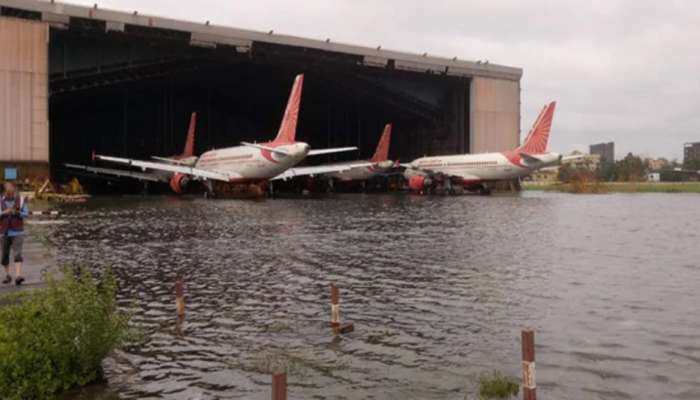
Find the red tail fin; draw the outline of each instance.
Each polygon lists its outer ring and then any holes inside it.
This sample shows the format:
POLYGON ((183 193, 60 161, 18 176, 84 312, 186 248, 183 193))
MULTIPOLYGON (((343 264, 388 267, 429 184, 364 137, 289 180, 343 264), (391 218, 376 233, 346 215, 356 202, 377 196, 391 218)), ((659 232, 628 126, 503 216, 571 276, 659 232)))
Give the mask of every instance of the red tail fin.
POLYGON ((370 161, 373 162, 379 162, 386 161, 388 158, 392 126, 391 124, 386 124, 382 135, 380 139, 375 152, 373 156, 370 161))
POLYGON ((296 77, 291 91, 283 119, 276 138, 272 143, 281 144, 290 144, 295 142, 295 138, 302 91, 304 75, 299 73, 296 77))
POLYGON ((532 127, 521 146, 517 148, 517 151, 532 154, 538 154, 545 153, 546 151, 556 105, 556 102, 552 102, 544 107, 532 127))
POLYGON ((197 113, 193 112, 191 115, 190 121, 185 144, 183 151, 181 155, 182 158, 192 157, 194 154, 194 145, 196 125, 197 113))

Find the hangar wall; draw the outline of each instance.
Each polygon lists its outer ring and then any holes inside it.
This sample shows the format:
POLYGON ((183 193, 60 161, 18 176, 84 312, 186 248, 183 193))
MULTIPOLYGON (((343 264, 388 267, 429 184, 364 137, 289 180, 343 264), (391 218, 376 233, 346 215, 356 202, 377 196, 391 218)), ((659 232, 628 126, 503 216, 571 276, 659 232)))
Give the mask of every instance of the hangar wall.
POLYGON ((42 178, 48 176, 49 149, 48 102, 48 55, 49 25, 45 23, 12 18, 0 17, 0 169, 0 180, 5 179, 4 172, 5 167, 18 167, 18 179, 31 178, 42 178))
POLYGON ((474 77, 470 87, 471 94, 470 109, 470 149, 472 153, 503 151, 513 149, 519 145, 520 131, 520 85, 519 81, 474 77))

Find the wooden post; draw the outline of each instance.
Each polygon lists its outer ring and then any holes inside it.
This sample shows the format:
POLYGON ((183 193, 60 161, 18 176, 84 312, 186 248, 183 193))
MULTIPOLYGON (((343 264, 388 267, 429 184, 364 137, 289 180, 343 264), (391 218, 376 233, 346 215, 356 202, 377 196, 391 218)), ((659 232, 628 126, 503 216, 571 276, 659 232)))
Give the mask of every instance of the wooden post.
POLYGON ((177 315, 179 319, 184 319, 185 315, 184 287, 184 285, 181 278, 178 278, 175 287, 176 301, 176 305, 177 315))
POLYGON ((339 296, 339 289, 334 285, 336 284, 331 284, 331 319, 330 326, 337 329, 340 325, 340 319, 339 296))
POLYGON ((287 376, 284 372, 282 373, 277 373, 273 374, 272 379, 272 400, 287 400, 287 376))
POLYGON ((523 400, 536 400, 536 388, 535 365, 534 330, 523 330, 521 334, 522 346, 522 374, 523 400))

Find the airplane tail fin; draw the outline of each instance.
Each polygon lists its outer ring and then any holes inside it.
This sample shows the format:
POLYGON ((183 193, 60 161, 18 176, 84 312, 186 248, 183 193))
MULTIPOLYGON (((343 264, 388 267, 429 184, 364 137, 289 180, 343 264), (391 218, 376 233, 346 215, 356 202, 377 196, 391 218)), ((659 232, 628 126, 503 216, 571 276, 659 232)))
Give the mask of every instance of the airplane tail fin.
POLYGON ((373 156, 370 160, 372 162, 378 162, 387 161, 388 157, 391 136, 392 126, 391 124, 386 124, 383 131, 382 135, 378 143, 377 147, 373 156))
POLYGON ((196 127, 197 113, 193 112, 191 115, 189 126, 187 133, 185 145, 183 151, 181 155, 182 158, 186 158, 194 156, 194 147, 195 133, 196 127))
POLYGON ((546 152, 552 124, 554 112, 556 107, 556 102, 553 101, 544 107, 532 127, 521 146, 517 148, 517 152, 523 152, 529 154, 540 154, 546 152))
POLYGON ((295 142, 296 131, 302 91, 304 76, 303 74, 298 74, 295 79, 289 98, 281 125, 276 138, 274 139, 273 143, 278 144, 290 144, 295 142))

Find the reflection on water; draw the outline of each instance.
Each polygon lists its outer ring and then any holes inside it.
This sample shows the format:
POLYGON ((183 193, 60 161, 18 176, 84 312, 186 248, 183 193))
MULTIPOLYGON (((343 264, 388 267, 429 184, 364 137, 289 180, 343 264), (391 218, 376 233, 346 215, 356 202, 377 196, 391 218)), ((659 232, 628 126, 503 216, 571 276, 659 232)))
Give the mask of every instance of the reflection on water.
MULTIPOLYGON (((62 261, 76 261, 98 266, 112 263, 121 285, 120 301, 126 306, 136 299, 136 321, 144 327, 145 343, 116 354, 105 363, 109 391, 125 399, 207 399, 222 398, 269 399, 271 378, 259 369, 261 357, 276 351, 294 358, 299 371, 290 378, 290 398, 397 399, 462 399, 465 385, 473 387, 479 374, 497 369, 512 375, 520 374, 520 328, 533 327, 537 332, 537 376, 540 395, 555 399, 700 398, 700 320, 696 314, 700 298, 700 272, 697 223, 700 219, 699 196, 650 194, 579 196, 525 192, 522 196, 453 198, 349 195, 323 200, 225 201, 173 198, 105 198, 67 212, 70 224, 50 227, 62 261), (340 285, 343 317, 355 322, 356 332, 338 339, 328 333, 330 281, 340 285), (176 324, 173 286, 178 273, 186 276, 187 318, 181 326, 176 324)), ((81 398, 111 398, 89 392, 81 398)))

